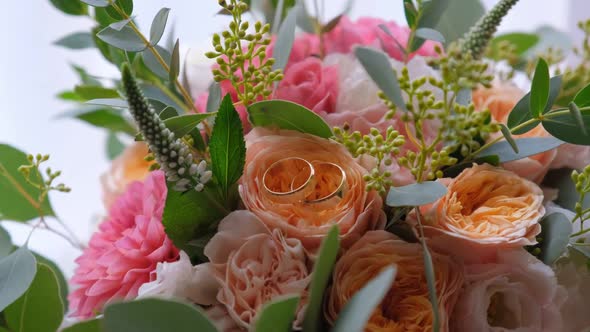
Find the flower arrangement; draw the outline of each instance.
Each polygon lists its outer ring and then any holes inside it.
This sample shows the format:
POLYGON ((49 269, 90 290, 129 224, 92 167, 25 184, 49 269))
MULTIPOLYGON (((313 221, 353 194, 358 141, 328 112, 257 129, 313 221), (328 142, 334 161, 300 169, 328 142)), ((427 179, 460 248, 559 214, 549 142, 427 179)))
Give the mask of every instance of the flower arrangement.
POLYGON ((458 1, 403 0, 407 26, 375 18, 349 19, 346 13, 324 22, 316 0, 314 14, 302 1, 267 1, 261 9, 244 0, 219 0, 219 15, 228 15, 228 28, 212 36, 211 49, 204 55, 211 60, 209 89, 194 92, 194 77, 209 77, 188 65, 181 66, 179 40, 163 41, 169 8, 159 10, 146 36, 134 21, 132 0, 51 0, 53 6, 70 15, 89 15, 97 26, 89 33, 67 36, 56 43, 67 48, 96 47, 106 59, 119 68, 122 76, 106 82, 77 67, 82 83, 58 96, 81 107, 72 116, 109 131, 108 150, 113 160, 111 169, 101 177, 107 214, 87 245, 74 238, 49 204, 50 194, 71 191, 67 185, 54 183, 61 173, 46 166, 49 155, 29 155, 9 145, 0 145, 0 217, 57 233, 81 251, 73 278, 68 283, 55 264, 28 249, 28 242, 17 248, 0 227, 0 331, 587 331, 590 326, 590 257, 587 196, 590 191, 590 46, 590 21, 579 24, 586 37, 573 52, 580 60, 574 67, 564 61, 567 49, 537 48, 543 35, 518 33, 495 36, 497 26, 519 0, 501 0, 486 14, 479 5, 467 11, 450 10, 458 1), (471 26, 442 24, 439 20, 453 20, 458 14, 470 18, 471 26), (528 94, 516 85, 515 76, 531 82, 528 94), (119 139, 125 135, 135 140, 125 147, 119 139), (48 218, 58 220, 65 232, 47 222, 48 218))

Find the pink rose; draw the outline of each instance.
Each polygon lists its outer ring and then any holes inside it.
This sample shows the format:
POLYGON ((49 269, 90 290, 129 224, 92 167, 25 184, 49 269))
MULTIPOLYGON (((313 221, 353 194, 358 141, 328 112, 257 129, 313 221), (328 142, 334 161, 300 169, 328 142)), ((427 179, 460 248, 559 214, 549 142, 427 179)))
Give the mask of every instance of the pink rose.
POLYGON ((498 251, 496 260, 490 263, 465 266, 465 287, 456 305, 451 320, 452 331, 491 331, 546 332, 563 331, 560 309, 565 297, 565 290, 557 284, 556 277, 550 268, 522 249, 498 251))
MULTIPOLYGON (((294 323, 294 328, 299 329, 302 322, 307 293, 307 288, 311 279, 310 272, 307 267, 307 258, 300 240, 290 238, 285 238, 279 229, 269 230, 251 211, 239 210, 231 213, 220 222, 218 231, 206 246, 204 252, 211 262, 203 264, 217 282, 215 298, 205 295, 215 293, 204 289, 201 298, 196 298, 196 302, 202 304, 213 304, 217 301, 225 306, 230 316, 240 327, 247 328, 254 323, 257 314, 264 304, 285 294, 297 294, 301 296, 297 317, 294 323)), ((203 285, 213 285, 213 284, 203 279, 203 285)))
POLYGON ((322 112, 331 113, 335 111, 338 94, 338 68, 331 66, 324 66, 321 60, 313 57, 310 57, 294 64, 285 72, 285 76, 280 83, 275 95, 275 99, 282 99, 291 101, 302 105, 317 113, 322 112))
POLYGON ((564 144, 557 148, 557 153, 550 166, 551 169, 562 168, 583 169, 586 165, 590 164, 590 147, 586 146, 570 144, 564 144))

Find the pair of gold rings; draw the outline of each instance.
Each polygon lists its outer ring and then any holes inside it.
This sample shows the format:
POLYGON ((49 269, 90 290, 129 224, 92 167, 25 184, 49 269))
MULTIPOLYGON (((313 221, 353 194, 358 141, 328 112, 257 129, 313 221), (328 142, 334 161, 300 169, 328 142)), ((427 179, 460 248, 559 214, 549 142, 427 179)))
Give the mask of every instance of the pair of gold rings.
POLYGON ((343 168, 335 163, 320 161, 308 161, 302 158, 296 157, 288 157, 274 162, 265 172, 262 179, 263 185, 266 192, 271 195, 272 199, 280 203, 296 203, 320 205, 326 208, 337 205, 344 196, 347 188, 346 174, 343 168))

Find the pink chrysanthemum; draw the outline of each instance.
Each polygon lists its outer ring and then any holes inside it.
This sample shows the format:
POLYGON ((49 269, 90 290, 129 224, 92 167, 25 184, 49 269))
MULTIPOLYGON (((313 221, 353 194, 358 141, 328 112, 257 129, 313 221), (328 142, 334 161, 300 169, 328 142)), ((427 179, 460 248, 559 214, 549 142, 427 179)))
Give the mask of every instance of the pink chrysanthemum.
POLYGON ((79 265, 71 282, 79 287, 69 295, 71 315, 84 318, 89 318, 100 312, 105 303, 113 299, 131 299, 137 296, 139 287, 144 283, 149 282, 158 262, 176 261, 178 257, 178 250, 167 236, 161 221, 167 190, 163 172, 157 171, 150 174, 144 182, 133 182, 111 207, 109 217, 99 225, 99 229, 90 240, 89 246, 75 262, 79 265))

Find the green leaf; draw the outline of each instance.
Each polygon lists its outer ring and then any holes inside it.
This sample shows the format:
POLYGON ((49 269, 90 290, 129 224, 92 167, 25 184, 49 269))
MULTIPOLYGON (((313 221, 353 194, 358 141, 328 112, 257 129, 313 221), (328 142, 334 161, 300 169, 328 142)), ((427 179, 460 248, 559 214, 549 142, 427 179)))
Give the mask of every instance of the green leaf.
POLYGON ((63 37, 57 40, 52 44, 60 46, 70 49, 77 50, 91 48, 95 46, 92 35, 87 32, 76 32, 63 37))
POLYGON ((85 100, 101 99, 120 98, 119 93, 114 89, 106 88, 98 86, 78 85, 74 90, 77 95, 85 100))
POLYGON ((433 319, 433 332, 438 332, 440 328, 440 323, 438 303, 436 285, 436 278, 435 274, 431 255, 429 250, 424 239, 421 242, 423 249, 424 272, 426 277, 429 294, 429 299, 432 307, 433 319))
MULTIPOLYGON (((22 165, 29 164, 26 154, 8 145, 0 144, 0 214, 4 220, 8 220, 24 222, 39 217, 39 212, 36 206, 41 191, 28 183, 17 169, 22 165), (19 190, 14 186, 18 184, 19 190)), ((55 214, 47 197, 40 206, 40 210, 44 216, 54 216, 55 214)), ((31 178, 39 181, 42 179, 41 174, 31 171, 31 178)))
POLYGON ((506 140, 510 145, 510 146, 517 155, 519 152, 518 146, 517 145, 510 131, 506 125, 502 124, 500 124, 501 132, 504 137, 506 140))
POLYGON ((139 52, 144 50, 147 46, 139 36, 128 26, 124 27, 119 31, 109 26, 101 30, 97 35, 98 38, 108 44, 120 49, 127 51, 134 52, 139 52))
POLYGON ((13 246, 11 240, 10 234, 2 227, 0 225, 0 259, 8 255, 12 250, 13 246))
POLYGON ((432 181, 425 181, 427 182, 417 183, 399 187, 391 187, 386 199, 386 204, 391 207, 408 206, 419 206, 431 203, 435 201, 446 194, 447 190, 445 186, 438 182, 432 181))
POLYGON ((515 51, 516 55, 521 56, 538 43, 540 39, 536 34, 524 33, 517 32, 515 33, 509 33, 500 35, 492 39, 489 46, 492 51, 491 59, 500 60, 500 56, 499 49, 500 45, 505 42, 509 42, 513 46, 515 51))
POLYGON ((205 314, 195 306, 178 302, 155 299, 145 299, 129 302, 115 303, 107 306, 104 313, 103 323, 105 331, 114 332, 159 332, 163 331, 186 332, 217 332, 217 330, 211 321, 207 318, 205 314))
POLYGON ((109 27, 115 30, 120 31, 131 22, 131 18, 123 20, 114 22, 109 25, 109 27))
MULTIPOLYGON (((110 5, 109 2, 109 0, 79 0, 89 5, 96 7, 106 7, 110 5)), ((67 0, 62 0, 65 1, 69 1, 67 0)))
POLYGON ((540 116, 545 108, 547 104, 549 96, 550 79, 548 66, 544 59, 539 58, 534 74, 532 82, 530 100, 530 111, 533 117, 536 118, 540 116))
POLYGON ((86 15, 88 11, 87 5, 82 2, 78 0, 49 0, 56 8, 65 13, 71 15, 75 15, 79 16, 86 15))
POLYGON ((181 138, 189 133, 199 125, 203 120, 216 114, 217 113, 199 113, 197 114, 192 114, 177 116, 172 117, 165 120, 166 127, 170 130, 175 134, 177 138, 181 138))
POLYGON ((577 123, 579 127, 582 131, 584 135, 588 135, 588 133, 586 130, 583 118, 580 110, 577 105, 573 102, 570 102, 568 106, 570 113, 573 118, 577 123))
POLYGON ((574 118, 570 113, 566 113, 556 116, 546 117, 542 122, 543 127, 553 136, 559 139, 569 143, 581 145, 590 145, 590 135, 587 134, 590 132, 590 114, 586 113, 582 115, 582 121, 584 125, 584 129, 580 128, 579 119, 574 118))
POLYGON ((71 66, 73 70, 77 73, 81 81, 84 85, 97 86, 101 86, 101 85, 100 81, 99 81, 93 77, 83 68, 74 64, 71 65, 71 66))
POLYGON ((339 314, 332 332, 353 332, 364 331, 366 325, 371 315, 393 284, 395 278, 396 270, 395 266, 391 266, 386 268, 370 281, 350 299, 347 304, 339 314))
MULTIPOLYGON (((480 0, 473 0, 469 1, 459 0, 433 0, 429 2, 428 9, 429 20, 439 20, 435 25, 424 25, 420 24, 420 26, 430 27, 435 29, 441 33, 445 38, 447 44, 451 42, 459 39, 484 15, 486 11, 480 0), (448 5, 440 4, 445 7, 443 10, 429 9, 440 3, 446 3, 448 5), (438 19, 429 18, 438 16, 438 19)), ((426 12, 422 17, 427 17, 426 12)))
POLYGON ((450 4, 451 0, 437 0, 433 1, 422 2, 421 7, 419 9, 422 13, 417 23, 417 27, 421 27, 436 28, 442 16, 441 14, 447 9, 450 4))
POLYGON ((63 304, 64 312, 68 311, 68 302, 67 297, 69 293, 69 289, 67 280, 65 276, 58 266, 52 261, 38 253, 32 252, 38 264, 43 264, 48 266, 54 273, 57 279, 59 286, 61 297, 63 304))
MULTIPOLYGON (((557 189, 557 198, 554 202, 563 208, 574 211, 576 202, 579 200, 579 195, 575 189, 575 185, 571 178, 572 169, 562 168, 563 169, 550 170, 547 175, 546 175, 542 184, 543 187, 548 187, 557 189)), ((590 208, 590 196, 587 194, 582 206, 585 209, 590 208)))
POLYGON ((242 123, 239 116, 232 103, 231 97, 228 93, 224 98, 219 109, 209 144, 211 159, 211 167, 214 175, 219 183, 225 198, 230 196, 230 187, 240 179, 244 168, 246 147, 243 135, 243 130, 242 123))
POLYGON ((92 319, 90 320, 83 321, 81 322, 73 325, 62 330, 62 332, 101 332, 103 331, 102 326, 102 320, 100 319, 92 319))
POLYGON ((160 110, 158 117, 159 116, 161 120, 165 120, 178 116, 178 112, 173 108, 168 106, 164 106, 164 108, 161 112, 160 110))
POLYGON ((573 102, 579 107, 585 107, 590 106, 590 84, 588 84, 577 93, 574 98, 573 102))
POLYGON ((166 92, 159 87, 148 83, 143 83, 145 84, 140 84, 142 90, 146 98, 156 100, 166 105, 166 106, 170 106, 177 110, 181 110, 186 111, 186 106, 176 99, 171 98, 169 95, 170 91, 166 92))
POLYGON ((133 136, 137 131, 133 125, 118 111, 109 108, 97 107, 90 107, 80 110, 68 112, 61 115, 64 117, 69 117, 76 118, 96 127, 108 129, 112 131, 126 133, 133 136))
POLYGON ((121 99, 117 98, 101 98, 97 99, 93 99, 86 102, 86 104, 93 105, 107 106, 117 108, 128 108, 128 104, 126 100, 121 99))
POLYGON ((515 139, 516 144, 518 147, 519 153, 515 153, 509 142, 505 141, 501 141, 494 144, 479 153, 476 157, 481 157, 493 155, 497 155, 502 163, 520 159, 554 149, 563 144, 565 142, 553 137, 528 137, 524 138, 519 138, 515 139))
POLYGON ((313 34, 316 33, 315 23, 315 19, 311 16, 307 10, 304 2, 298 2, 300 3, 296 5, 299 7, 297 13, 297 26, 303 30, 304 32, 313 34))
MULTIPOLYGON (((147 49, 142 53, 143 57, 144 63, 153 73, 162 78, 167 80, 169 77, 169 73, 155 57, 151 50, 147 49)), ((158 52, 163 59, 165 63, 169 65, 171 60, 171 55, 169 51, 160 46, 154 46, 158 52)))
POLYGON ((540 258, 546 265, 552 265, 555 260, 561 256, 565 251, 570 239, 570 234, 572 234, 572 225, 570 220, 564 214, 558 213, 553 213, 542 218, 540 222, 541 228, 541 232, 540 236, 542 239, 540 246, 541 250, 540 258))
POLYGON ((171 56, 171 60, 169 70, 170 68, 169 75, 169 81, 174 82, 177 78, 179 74, 180 68, 180 64, 179 43, 179 39, 177 39, 171 56))
POLYGON ((355 54, 366 71, 371 78, 383 92, 387 98, 393 102, 397 107, 404 111, 407 111, 406 104, 402 96, 398 80, 395 72, 392 68, 388 56, 382 52, 371 48, 363 47, 355 47, 355 54))
POLYGON ((16 301, 6 308, 5 313, 5 317, 8 325, 13 331, 28 332, 55 332, 61 324, 64 315, 63 304, 60 295, 59 283, 55 274, 49 266, 44 264, 37 264, 37 272, 27 291, 16 301))
POLYGON ((289 59, 295 38, 295 30, 297 22, 297 13, 300 7, 293 7, 288 13, 285 19, 282 23, 279 30, 273 52, 273 57, 275 61, 272 68, 273 70, 285 68, 289 59))
POLYGON ((300 297, 296 295, 282 297, 264 305, 256 321, 255 327, 256 325, 255 331, 268 331, 287 332, 291 332, 292 326, 292 322, 295 317, 295 313, 300 297))
MULTIPOLYGON (((509 115, 507 123, 508 128, 512 129, 525 122, 533 118, 530 109, 530 92, 523 96, 520 100, 514 107, 509 115)), ((548 101, 543 112, 545 114, 550 111, 561 89, 562 76, 555 76, 550 79, 550 88, 548 101)), ((541 121, 536 121, 531 124, 517 130, 512 134, 521 135, 535 128, 541 121)))
POLYGON ((445 43, 445 39, 443 35, 439 32, 431 28, 418 28, 415 33, 416 36, 426 40, 430 40, 435 41, 442 43, 445 43))
POLYGON ((111 132, 109 132, 107 136, 106 149, 106 153, 109 160, 113 160, 122 153, 125 148, 125 146, 119 139, 115 133, 111 132))
POLYGON ((206 112, 208 113, 217 112, 221 104, 222 96, 222 91, 220 86, 218 82, 213 82, 210 86, 208 90, 209 92, 206 107, 206 112))
POLYGON ((82 98, 79 96, 73 91, 64 91, 60 93, 56 96, 56 97, 62 100, 67 101, 80 102, 84 102, 85 100, 86 99, 82 98))
POLYGON ((404 4, 404 11, 406 20, 409 27, 413 27, 416 21, 417 11, 417 10, 412 0, 403 0, 404 4))
MULTIPOLYGON (((131 16, 131 15, 133 11, 133 0, 108 0, 111 2, 115 2, 119 7, 121 9, 128 15, 126 16, 131 16)), ((112 7, 114 6, 110 6, 106 8, 107 13, 113 18, 117 20, 122 20, 126 18, 117 11, 112 7)))
POLYGON ((312 280, 310 286, 310 292, 304 317, 303 328, 304 331, 313 332, 321 331, 321 319, 323 312, 322 308, 324 296, 339 250, 339 230, 336 224, 331 228, 329 232, 322 242, 317 259, 314 264, 314 268, 312 272, 312 280))
POLYGON ((20 248, 0 260, 0 312, 4 311, 4 309, 23 295, 29 287, 35 276, 37 269, 35 257, 32 254, 26 247, 20 247, 20 248))
POLYGON ((153 20, 150 29, 150 45, 157 45, 164 33, 167 22, 168 16, 171 8, 161 8, 156 15, 153 20))
POLYGON ((283 129, 295 130, 304 133, 306 133, 325 138, 329 138, 333 136, 331 129, 322 118, 310 110, 301 105, 288 101, 276 99, 258 102, 250 105, 248 108, 250 122, 255 126, 262 127, 277 127, 283 129))
POLYGON ((573 44, 570 36, 567 32, 560 31, 551 26, 541 26, 533 32, 539 37, 539 42, 533 47, 526 52, 525 57, 535 57, 542 53, 547 51, 548 48, 552 48, 554 50, 562 50, 566 55, 571 49, 573 44))

